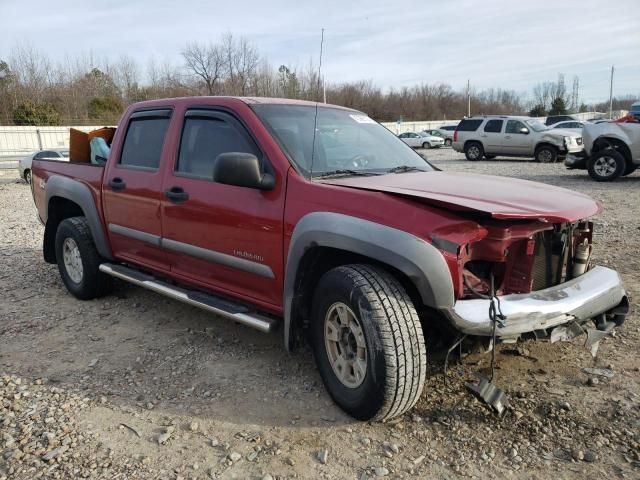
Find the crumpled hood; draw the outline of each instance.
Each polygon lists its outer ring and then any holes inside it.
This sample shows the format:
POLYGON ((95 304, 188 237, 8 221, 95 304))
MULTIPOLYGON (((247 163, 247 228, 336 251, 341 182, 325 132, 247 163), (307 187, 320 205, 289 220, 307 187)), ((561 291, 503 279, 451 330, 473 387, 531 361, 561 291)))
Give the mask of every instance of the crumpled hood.
POLYGON ((504 177, 456 172, 434 171, 339 178, 322 180, 323 183, 352 188, 388 193, 411 198, 430 204, 452 210, 483 212, 497 219, 538 219, 555 223, 580 220, 601 212, 602 208, 598 202, 586 195, 562 188, 529 181, 504 177))

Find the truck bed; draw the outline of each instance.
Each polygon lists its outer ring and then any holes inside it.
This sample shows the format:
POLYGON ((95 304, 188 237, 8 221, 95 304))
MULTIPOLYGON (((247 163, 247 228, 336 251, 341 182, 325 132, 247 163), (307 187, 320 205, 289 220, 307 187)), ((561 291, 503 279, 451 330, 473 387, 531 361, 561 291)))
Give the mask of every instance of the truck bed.
POLYGON ((101 187, 104 170, 104 166, 87 163, 71 162, 63 162, 52 160, 34 160, 32 166, 32 193, 40 221, 45 223, 47 218, 47 208, 45 194, 45 185, 51 175, 58 175, 70 178, 78 181, 88 186, 94 199, 95 203, 98 208, 100 216, 102 217, 101 187))

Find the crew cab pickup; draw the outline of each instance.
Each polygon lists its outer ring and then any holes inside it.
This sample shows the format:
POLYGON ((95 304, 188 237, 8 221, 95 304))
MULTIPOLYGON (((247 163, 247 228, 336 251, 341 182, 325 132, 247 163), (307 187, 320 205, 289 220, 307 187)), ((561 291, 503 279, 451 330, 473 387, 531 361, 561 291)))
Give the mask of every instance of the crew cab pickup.
POLYGON ((606 332, 623 320, 628 300, 617 271, 590 263, 593 225, 589 218, 599 213, 602 206, 587 196, 564 189, 515 179, 439 171, 382 126, 357 110, 300 101, 258 98, 198 97, 141 102, 128 107, 119 125, 105 165, 34 160, 32 190, 39 217, 44 225, 44 260, 57 264, 65 287, 76 297, 86 301, 109 293, 113 276, 266 332, 281 325, 287 350, 309 340, 326 388, 337 404, 357 419, 388 419, 409 410, 419 398, 427 375, 424 326, 438 322, 463 335, 491 337, 495 341, 547 335, 570 325, 606 332))

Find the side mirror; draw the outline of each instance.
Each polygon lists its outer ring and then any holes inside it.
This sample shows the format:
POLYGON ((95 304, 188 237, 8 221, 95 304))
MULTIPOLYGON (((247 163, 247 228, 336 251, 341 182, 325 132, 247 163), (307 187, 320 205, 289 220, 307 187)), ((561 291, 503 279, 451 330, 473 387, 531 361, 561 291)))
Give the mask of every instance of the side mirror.
POLYGON ((521 127, 523 128, 520 128, 519 133, 524 134, 529 134, 529 129, 525 127, 521 127))
POLYGON ((251 154, 236 152, 229 152, 218 155, 215 160, 213 172, 213 180, 219 183, 239 186, 263 190, 272 190, 275 186, 275 177, 268 173, 262 173, 260 169, 260 163, 257 157, 251 154))

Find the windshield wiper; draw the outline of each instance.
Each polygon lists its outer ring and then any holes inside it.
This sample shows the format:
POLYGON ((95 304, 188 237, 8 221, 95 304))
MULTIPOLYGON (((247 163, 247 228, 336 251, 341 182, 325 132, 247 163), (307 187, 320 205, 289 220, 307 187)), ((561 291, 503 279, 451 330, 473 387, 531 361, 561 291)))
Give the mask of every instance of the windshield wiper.
POLYGON ((316 177, 320 177, 320 178, 336 176, 365 176, 378 175, 380 174, 368 171, 363 171, 348 169, 338 169, 331 171, 323 172, 313 176, 316 177))
POLYGON ((394 167, 388 170, 387 169, 387 173, 401 173, 413 171, 426 171, 422 169, 414 166, 403 165, 399 165, 401 166, 394 167))

